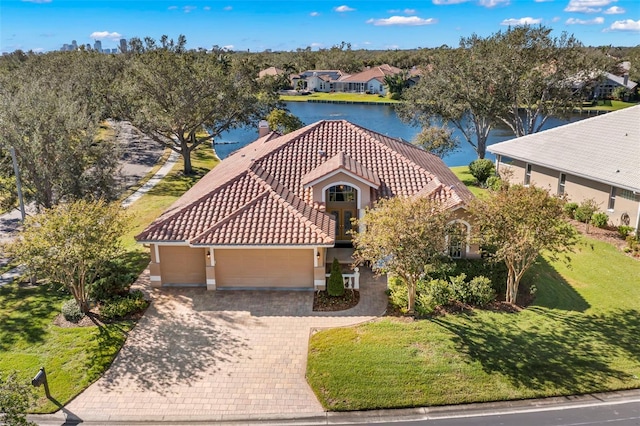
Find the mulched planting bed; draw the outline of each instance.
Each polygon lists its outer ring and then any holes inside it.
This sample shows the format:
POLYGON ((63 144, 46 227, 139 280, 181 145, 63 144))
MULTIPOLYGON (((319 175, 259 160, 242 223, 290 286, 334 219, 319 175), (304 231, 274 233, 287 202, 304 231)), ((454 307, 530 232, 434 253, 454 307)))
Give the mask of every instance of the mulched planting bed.
POLYGON ((314 293, 313 311, 340 311, 349 309, 356 306, 360 300, 359 291, 353 290, 346 290, 344 295, 340 297, 330 297, 326 291, 318 291, 314 293))

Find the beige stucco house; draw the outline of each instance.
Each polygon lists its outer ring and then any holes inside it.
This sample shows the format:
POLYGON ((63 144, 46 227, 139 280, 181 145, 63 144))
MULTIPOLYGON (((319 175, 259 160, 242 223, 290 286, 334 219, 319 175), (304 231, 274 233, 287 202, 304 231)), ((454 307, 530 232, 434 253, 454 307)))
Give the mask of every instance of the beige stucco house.
MULTIPOLYGON (((321 121, 284 136, 266 131, 255 141, 232 154, 205 176, 135 239, 148 246, 151 253, 150 269, 152 285, 206 285, 208 289, 239 288, 296 288, 323 289, 325 285, 325 265, 328 261, 327 250, 339 245, 350 245, 352 220, 363 216, 365 207, 381 197, 420 195, 437 199, 453 211, 459 223, 471 231, 463 208, 474 197, 439 158, 399 139, 388 137, 345 121, 321 121)), ((467 243, 448 248, 455 257, 475 256, 477 248, 467 243)))
POLYGON ((497 169, 502 176, 507 176, 512 182, 546 187, 554 194, 566 194, 570 201, 579 202, 594 198, 601 210, 607 213, 612 225, 628 225, 636 228, 640 227, 640 105, 586 119, 548 130, 488 146, 487 150, 496 155, 497 169))

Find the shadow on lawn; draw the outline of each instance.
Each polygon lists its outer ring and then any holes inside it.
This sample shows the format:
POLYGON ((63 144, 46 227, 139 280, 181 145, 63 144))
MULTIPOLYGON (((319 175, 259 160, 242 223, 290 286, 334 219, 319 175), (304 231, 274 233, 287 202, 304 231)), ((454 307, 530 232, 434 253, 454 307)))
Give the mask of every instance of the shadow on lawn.
POLYGON ((61 293, 57 292, 48 285, 39 285, 35 286, 18 284, 5 286, 0 289, 0 299, 4 307, 0 311, 0 351, 8 350, 18 339, 23 339, 30 344, 36 344, 44 341, 44 334, 52 319, 52 312, 58 312, 61 301, 61 293))
POLYGON ((547 260, 540 256, 535 264, 525 275, 523 280, 535 284, 537 288, 537 296, 532 305, 555 309, 570 311, 583 312, 590 308, 590 304, 565 280, 547 260))
POLYGON ((433 321, 455 334, 453 339, 459 351, 468 355, 472 360, 480 362, 484 371, 490 374, 502 374, 515 386, 521 386, 534 390, 552 390, 556 393, 581 393, 606 389, 606 385, 611 379, 628 382, 630 386, 638 385, 638 378, 629 373, 612 367, 612 358, 629 359, 636 363, 640 362, 640 312, 636 310, 620 310, 603 314, 587 315, 570 312, 561 312, 533 306, 527 317, 506 321, 500 316, 469 316, 463 321, 448 321, 446 317, 433 321))
MULTIPOLYGON (((247 347, 245 340, 217 324, 214 319, 196 312, 190 307, 188 298, 166 296, 162 295, 157 296, 130 336, 111 366, 98 384, 105 389, 115 389, 122 385, 127 386, 131 382, 140 390, 151 390, 160 394, 170 393, 173 385, 192 384, 220 370, 219 363, 236 362, 242 355, 241 350, 247 347)), ((108 327, 102 327, 97 338, 99 343, 114 344, 118 336, 110 331, 108 327)))

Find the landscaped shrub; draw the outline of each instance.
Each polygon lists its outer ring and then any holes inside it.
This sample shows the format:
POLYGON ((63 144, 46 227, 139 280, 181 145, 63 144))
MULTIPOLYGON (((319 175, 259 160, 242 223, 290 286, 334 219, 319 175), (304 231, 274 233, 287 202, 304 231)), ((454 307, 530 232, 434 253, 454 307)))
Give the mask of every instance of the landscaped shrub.
POLYGON ((477 306, 484 306, 494 300, 496 295, 493 289, 491 281, 489 278, 482 276, 477 276, 472 279, 468 284, 470 295, 470 303, 477 306))
POLYGON ((498 191, 502 189, 506 182, 502 180, 499 176, 493 176, 487 177, 486 184, 487 188, 488 188, 494 191, 498 191))
POLYGON ((84 315, 81 311, 76 300, 74 299, 70 299, 63 303, 61 311, 64 317, 67 321, 76 322, 84 317, 84 315))
POLYGON ((120 296, 124 296, 128 294, 132 283, 136 280, 138 274, 132 273, 120 260, 115 260, 110 262, 107 268, 91 285, 89 294, 91 299, 97 301, 106 301, 112 298, 120 296))
POLYGON ((630 226, 626 225, 619 225, 617 229, 619 235, 622 239, 626 239, 629 234, 633 231, 634 228, 630 226))
POLYGON ((431 299, 436 306, 443 306, 449 304, 454 297, 454 293, 448 281, 441 279, 435 279, 437 280, 432 280, 427 283, 425 294, 431 299))
POLYGON ((607 214, 602 212, 597 212, 592 215, 591 219, 591 223, 597 227, 599 228, 603 228, 607 226, 608 224, 609 219, 607 214))
POLYGON ((392 276, 388 278, 388 286, 389 300, 391 304, 395 307, 404 311, 406 311, 408 304, 408 297, 407 286, 403 279, 397 276, 392 276))
POLYGON ((569 202, 564 205, 564 211, 567 215, 570 218, 574 219, 575 217, 575 212, 578 207, 578 203, 573 202, 569 202))
POLYGON ((470 288, 466 280, 466 276, 464 273, 459 275, 449 277, 449 284, 453 294, 453 298, 457 301, 464 303, 471 303, 472 295, 470 288))
POLYGON ((331 271, 327 287, 327 293, 331 296, 338 297, 343 296, 345 291, 343 278, 340 265, 337 259, 334 258, 331 269, 331 271))
POLYGON ((470 163, 468 167, 471 174, 475 177, 479 184, 483 186, 487 181, 490 176, 494 175, 495 168, 494 164, 491 160, 485 159, 476 159, 470 163))
POLYGON ((100 314, 102 319, 106 321, 111 321, 121 319, 144 310, 148 306, 149 302, 145 300, 142 292, 138 290, 128 294, 126 297, 117 297, 103 303, 100 308, 100 314))
POLYGON ((421 293, 417 295, 416 299, 415 312, 420 316, 425 316, 429 315, 433 313, 437 305, 429 295, 425 293, 421 293))
POLYGON ((507 273, 507 269, 504 263, 498 263, 492 262, 486 259, 460 259, 455 261, 453 270, 449 273, 452 275, 459 275, 464 273, 468 277, 473 278, 481 276, 489 278, 493 288, 494 292, 499 294, 504 293, 506 287, 507 273))
POLYGON ((588 223, 591 221, 592 217, 598 210, 598 205, 594 199, 589 199, 582 202, 575 210, 573 215, 574 219, 584 223, 588 223))

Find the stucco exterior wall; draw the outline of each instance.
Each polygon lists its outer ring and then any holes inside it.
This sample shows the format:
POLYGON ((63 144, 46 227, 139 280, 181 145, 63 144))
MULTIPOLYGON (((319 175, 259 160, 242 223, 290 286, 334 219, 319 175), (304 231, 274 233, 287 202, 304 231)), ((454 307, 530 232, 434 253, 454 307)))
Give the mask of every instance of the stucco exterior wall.
POLYGON ((339 184, 346 184, 358 189, 358 196, 360 200, 360 208, 363 208, 367 206, 371 203, 371 188, 367 184, 352 177, 343 172, 339 172, 334 175, 330 175, 325 179, 314 184, 313 187, 313 201, 318 203, 322 202, 326 202, 325 194, 328 187, 339 184))
POLYGON ((267 287, 296 288, 313 288, 314 282, 314 249, 214 249, 215 263, 215 278, 216 288, 267 287))
POLYGON ((162 285, 206 285, 206 279, 205 266, 206 258, 205 249, 201 248, 193 248, 186 246, 159 246, 160 273, 162 285))
MULTIPOLYGON (((622 197, 623 189, 616 188, 616 199, 612 210, 608 209, 611 190, 611 185, 566 173, 566 178, 564 191, 569 201, 579 203, 589 199, 594 199, 600 210, 608 215, 612 226, 622 225, 621 218, 624 212, 630 217, 630 226, 637 227, 638 214, 640 207, 640 193, 634 194, 631 191, 632 199, 622 197)), ((532 164, 531 173, 531 183, 539 187, 549 189, 552 194, 557 194, 560 175, 559 171, 532 164)), ((518 160, 514 160, 510 165, 499 165, 502 176, 508 176, 511 183, 520 184, 524 183, 526 163, 518 160)))

